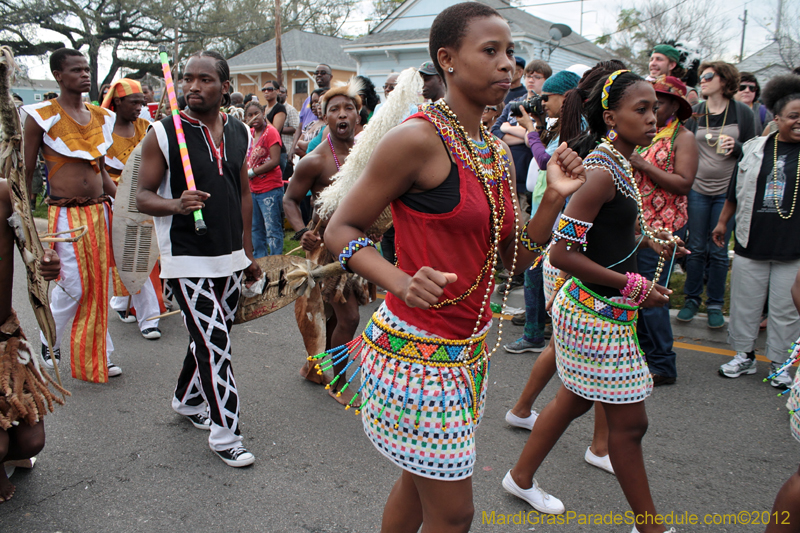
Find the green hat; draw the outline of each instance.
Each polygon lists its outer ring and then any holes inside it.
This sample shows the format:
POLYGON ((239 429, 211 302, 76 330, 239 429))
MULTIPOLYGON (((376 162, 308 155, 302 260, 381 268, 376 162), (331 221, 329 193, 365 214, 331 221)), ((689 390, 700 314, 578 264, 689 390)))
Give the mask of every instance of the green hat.
POLYGON ((664 55, 668 58, 676 62, 676 63, 680 63, 680 57, 681 53, 678 49, 670 45, 666 44, 660 44, 655 46, 652 53, 659 53, 664 55))
POLYGON ((544 83, 541 89, 543 93, 550 93, 563 95, 568 91, 577 87, 580 77, 576 74, 570 71, 564 70, 548 78, 544 83))

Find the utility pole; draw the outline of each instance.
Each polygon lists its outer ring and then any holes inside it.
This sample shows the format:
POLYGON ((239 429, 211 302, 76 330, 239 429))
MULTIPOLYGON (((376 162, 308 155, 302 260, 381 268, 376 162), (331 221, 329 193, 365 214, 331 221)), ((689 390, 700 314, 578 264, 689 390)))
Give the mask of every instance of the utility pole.
POLYGON ((583 19, 584 9, 583 11, 584 4, 584 0, 580 0, 580 23, 579 28, 580 26, 579 33, 582 37, 583 35, 583 19))
POLYGON ((783 6, 783 0, 778 0, 777 9, 776 28, 774 37, 776 41, 780 39, 781 27, 782 16, 783 6))
POLYGON ((276 41, 275 45, 276 49, 276 77, 279 85, 283 85, 282 62, 281 32, 281 13, 280 0, 275 0, 275 29, 276 41))
POLYGON ((743 18, 740 18, 743 24, 742 33, 741 43, 740 47, 739 62, 743 61, 744 58, 743 53, 744 55, 745 33, 747 21, 747 9, 745 9, 743 18))

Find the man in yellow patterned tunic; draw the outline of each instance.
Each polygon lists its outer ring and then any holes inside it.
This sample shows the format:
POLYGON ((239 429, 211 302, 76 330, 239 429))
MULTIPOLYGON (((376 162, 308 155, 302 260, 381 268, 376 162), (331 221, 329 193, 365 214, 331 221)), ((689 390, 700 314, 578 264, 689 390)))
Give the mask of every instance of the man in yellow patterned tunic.
MULTIPOLYGON (((144 137, 150 124, 147 120, 139 116, 146 99, 139 81, 122 78, 112 84, 100 107, 113 111, 116 115, 113 134, 113 142, 105 157, 105 167, 112 180, 117 184, 128 158, 144 137)), ((158 327, 159 320, 147 320, 159 315, 165 311, 161 296, 161 287, 157 266, 138 293, 130 295, 122 283, 115 269, 113 276, 113 287, 114 295, 111 299, 111 307, 123 322, 137 322, 143 337, 149 340, 158 340, 162 335, 158 327), (130 305, 134 308, 135 313, 128 313, 130 305)))
POLYGON ((51 366, 60 360, 60 340, 69 321, 74 317, 70 337, 71 372, 75 378, 103 384, 111 376, 121 375, 121 369, 107 359, 114 348, 107 330, 109 272, 112 262, 107 218, 109 201, 116 188, 104 167, 104 157, 111 145, 115 116, 113 112, 82 102, 82 94, 91 88, 89 63, 79 51, 65 48, 51 53, 50 68, 61 90, 58 98, 23 107, 27 114, 24 143, 27 180, 30 185, 37 154, 41 147, 48 169, 49 198, 49 231, 63 231, 85 226, 88 233, 75 243, 55 243, 54 247, 61 259, 61 276, 51 298, 51 308, 56 324, 57 339, 55 351, 51 355, 42 336, 42 354, 46 364, 51 366))

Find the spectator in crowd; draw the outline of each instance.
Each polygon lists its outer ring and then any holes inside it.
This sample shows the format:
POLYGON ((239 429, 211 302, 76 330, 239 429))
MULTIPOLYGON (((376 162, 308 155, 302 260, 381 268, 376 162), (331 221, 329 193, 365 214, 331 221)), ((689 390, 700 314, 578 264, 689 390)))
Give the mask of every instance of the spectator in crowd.
MULTIPOLYGON (((271 80, 266 83, 262 89, 262 93, 266 99, 265 114, 267 120, 281 135, 287 116, 287 112, 285 106, 279 102, 279 98, 280 84, 275 80, 271 80)), ((283 174, 288 159, 286 149, 281 142, 280 170, 283 174)))
POLYGON ((486 106, 482 114, 481 121, 484 126, 489 130, 493 126, 500 113, 497 105, 489 105, 491 106, 486 106))
POLYGON ((288 157, 287 146, 291 146, 296 131, 300 126, 299 112, 292 105, 287 102, 287 93, 285 85, 281 85, 279 90, 278 101, 286 108, 286 120, 280 133, 283 145, 282 160, 282 166, 283 180, 285 181, 289 179, 293 173, 294 162, 288 157))
POLYGON ((360 75, 355 77, 361 80, 362 88, 359 92, 359 96, 361 97, 362 105, 360 113, 360 124, 362 128, 368 123, 380 101, 373 83, 367 76, 360 75))
MULTIPOLYGON (((686 90, 685 84, 674 76, 660 76, 653 82, 659 104, 657 115, 657 133, 649 147, 641 147, 632 153, 630 160, 642 198, 644 223, 655 229, 662 229, 683 238, 688 217, 687 204, 687 195, 691 189, 698 168, 698 148, 693 133, 681 125, 692 116, 692 107, 684 97, 686 90)), ((668 304, 640 309, 637 324, 639 344, 645 355, 655 386, 673 384, 677 378, 676 355, 673 349, 673 337, 668 304)), ((638 273, 649 279, 654 278, 660 256, 650 248, 644 247, 637 252, 638 273)), ((665 287, 671 271, 666 266, 657 282, 665 287)))
POLYGON ((443 81, 437 72, 432 61, 426 61, 419 67, 418 71, 423 80, 423 85, 422 94, 426 101, 435 102, 444 96, 445 92, 445 86, 443 81))
POLYGON ((699 60, 694 60, 686 64, 688 56, 686 51, 682 51, 670 44, 663 43, 655 46, 652 52, 649 63, 649 73, 648 80, 653 81, 662 76, 671 76, 677 78, 689 86, 696 85, 698 80, 697 75, 697 68, 699 64, 699 60))
MULTIPOLYGON (((288 156, 293 157, 296 144, 299 140, 303 125, 318 119, 310 108, 311 95, 308 96, 299 110, 300 118, 300 124, 296 129, 292 143, 288 150, 288 156)), ((315 80, 318 88, 329 89, 333 75, 331 67, 326 64, 319 64, 314 72, 315 80)))
POLYGON ((689 105, 695 106, 700 102, 700 98, 697 89, 693 87, 688 88, 686 99, 691 104, 689 105))
POLYGON ((235 107, 243 108, 245 100, 244 95, 239 91, 231 93, 230 97, 231 101, 231 105, 235 107))
MULTIPOLYGON (((504 141, 509 147, 514 163, 516 175, 516 189, 520 208, 523 213, 530 213, 530 205, 529 194, 526 189, 526 185, 528 170, 532 157, 531 151, 526 144, 526 129, 517 123, 517 117, 512 114, 512 109, 517 109, 525 96, 506 104, 500 116, 491 129, 491 133, 504 141)), ((546 62, 539 60, 530 62, 525 68, 526 86, 528 90, 527 99, 540 92, 544 81, 552 75, 552 70, 546 62)), ((516 275, 509 282, 512 288, 521 286, 523 282, 523 275, 516 275)))
POLYGON ((399 75, 399 73, 393 72, 387 78, 385 82, 383 87, 384 91, 384 96, 387 97, 395 89, 399 75))
POLYGON ((512 101, 525 96, 528 92, 526 87, 522 83, 522 79, 525 71, 526 61, 521 57, 515 55, 515 70, 512 76, 511 85, 509 90, 502 104, 507 104, 512 101))
POLYGON ((279 255, 283 253, 283 243, 284 239, 282 210, 283 194, 283 185, 280 172, 281 140, 279 133, 265 118, 264 110, 258 102, 250 102, 245 109, 245 123, 250 126, 253 139, 253 146, 247 158, 248 174, 253 206, 252 213, 252 231, 253 257, 257 259, 269 255, 279 255))
MULTIPOLYGON (((701 93, 705 101, 693 107, 695 117, 686 123, 687 128, 693 132, 699 149, 699 161, 697 175, 688 197, 688 248, 691 252, 687 259, 687 273, 684 287, 685 303, 677 317, 678 321, 689 322, 694 318, 700 306, 704 285, 706 285, 706 300, 708 328, 721 328, 725 325, 722 308, 729 262, 727 246, 715 246, 710 237, 724 205, 731 176, 744 143, 756 135, 753 114, 747 105, 732 99, 739 88, 739 72, 733 65, 720 61, 702 63, 700 70, 701 93), (708 278, 705 282, 706 263, 708 259, 708 278)), ((732 220, 726 234, 717 241, 725 243, 729 242, 732 225, 732 220)))
MULTIPOLYGON (((529 115, 523 107, 518 122, 527 132, 527 142, 539 169, 546 169, 550 158, 560 143, 559 131, 560 127, 559 119, 565 92, 576 87, 580 79, 575 73, 564 70, 547 79, 541 88, 542 114, 529 115)), ((504 347, 509 353, 540 352, 545 348, 544 330, 546 318, 542 265, 540 264, 534 268, 526 269, 523 275, 524 279, 525 311, 520 314, 525 326, 523 334, 520 338, 504 347)), ((539 170, 533 191, 531 217, 534 215, 546 188, 546 170, 539 170)))
POLYGON ((301 139, 297 143, 296 151, 301 157, 307 153, 307 148, 309 144, 319 133, 326 125, 324 118, 321 114, 320 101, 321 98, 327 90, 325 89, 315 89, 311 95, 311 107, 317 119, 304 125, 301 139))
POLYGON ((759 100, 761 92, 760 86, 756 77, 753 73, 747 72, 740 72, 740 78, 739 89, 734 98, 738 101, 748 106, 754 114, 755 126, 755 130, 757 134, 761 133, 769 122, 774 118, 771 112, 759 100))
MULTIPOLYGON (((800 153, 800 76, 789 74, 773 78, 766 86, 762 98, 775 116, 778 132, 755 138, 745 144, 731 179, 725 203, 712 235, 716 246, 726 249, 726 228, 735 214, 736 226, 733 264, 731 276, 731 314, 727 340, 738 355, 719 368, 720 375, 731 378, 756 373, 755 346, 764 305, 767 300, 769 305, 767 329, 766 357, 770 360, 770 376, 785 362, 790 345, 800 334, 800 316, 793 304, 790 289, 800 267, 800 239, 795 238, 800 230, 800 217, 794 217, 800 179, 798 160, 800 153)), ((771 386, 785 389, 792 383, 788 370, 772 378, 771 386)))

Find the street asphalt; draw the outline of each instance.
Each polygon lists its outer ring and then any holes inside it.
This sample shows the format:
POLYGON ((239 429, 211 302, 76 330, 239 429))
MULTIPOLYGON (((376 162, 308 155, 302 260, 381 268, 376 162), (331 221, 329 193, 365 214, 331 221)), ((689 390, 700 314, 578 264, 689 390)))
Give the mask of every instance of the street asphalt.
MULTIPOLYGON (((233 329, 233 364, 241 400, 241 431, 257 462, 244 470, 228 467, 209 450, 205 433, 171 410, 170 401, 189 338, 178 315, 161 320, 162 340, 143 340, 135 324, 124 324, 112 315, 108 324, 116 349, 113 359, 125 372, 105 385, 88 384, 69 377, 68 340, 62 341, 64 385, 73 395, 45 419, 47 442, 33 470, 18 470, 11 479, 18 489, 11 501, 0 505, 0 533, 177 532, 287 532, 341 533, 378 531, 384 502, 400 470, 378 453, 364 435, 359 418, 335 403, 321 387, 306 382, 297 375, 305 356, 291 305, 271 315, 233 329)), ((703 515, 748 513, 749 518, 769 509, 780 486, 797 468, 798 444, 790 435, 785 400, 761 380, 767 373, 767 364, 761 361, 757 375, 731 380, 719 377, 716 368, 731 357, 726 344, 683 338, 678 351, 679 376, 677 384, 658 388, 646 402, 650 425, 643 444, 650 485, 659 513, 697 514, 701 524, 676 527, 679 533, 691 531, 763 531, 763 525, 702 525, 703 515), (683 348, 691 343, 702 344, 711 352, 683 348)), ((578 520, 584 514, 625 513, 629 508, 615 477, 585 463, 583 457, 592 435, 593 413, 573 422, 535 476, 542 487, 565 502, 567 510, 576 514, 569 524, 541 525, 537 513, 529 515, 533 524, 497 524, 497 516, 530 511, 525 503, 505 493, 500 482, 519 455, 529 432, 509 427, 503 417, 521 391, 536 355, 506 353, 500 348, 492 360, 486 412, 477 435, 477 462, 473 479, 475 511, 472 531, 601 532, 629 533, 628 525, 579 525, 578 520), (493 513, 495 525, 483 523, 493 513)), ((21 266, 18 259, 13 301, 27 335, 38 348, 38 329, 28 302, 21 266)), ((534 406, 540 411, 554 395, 560 383, 555 376, 534 406)), ((505 322, 503 344, 521 335, 521 329, 505 322)), ((361 308, 362 326, 378 303, 361 308)))

